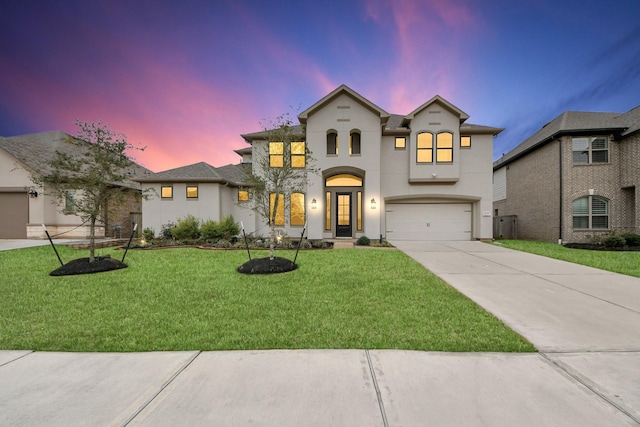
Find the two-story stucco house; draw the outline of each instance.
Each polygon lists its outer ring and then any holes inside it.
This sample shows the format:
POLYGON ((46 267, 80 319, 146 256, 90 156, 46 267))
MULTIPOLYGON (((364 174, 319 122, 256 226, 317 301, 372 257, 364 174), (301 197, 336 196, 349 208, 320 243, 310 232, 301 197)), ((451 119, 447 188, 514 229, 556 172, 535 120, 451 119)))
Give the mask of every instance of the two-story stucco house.
MULTIPOLYGON (((309 184, 304 193, 286 194, 282 228, 288 236, 298 236, 306 222, 309 239, 367 237, 394 240, 467 240, 492 238, 492 140, 502 129, 465 123, 469 115, 437 95, 407 115, 390 114, 343 84, 298 115, 300 139, 311 153, 319 173, 309 175, 309 184)), ((208 174, 177 170, 145 178, 142 182, 146 186, 153 185, 157 192, 171 191, 172 197, 162 197, 142 202, 145 224, 158 229, 162 224, 192 213, 202 219, 218 220, 229 213, 238 221, 242 220, 246 231, 267 234, 266 219, 248 215, 241 207, 247 196, 241 177, 220 176, 221 171, 238 165, 215 168, 210 167, 208 174), (206 181, 211 185, 206 190, 215 200, 204 199, 203 186, 206 181), (189 189, 198 192, 198 197, 189 201, 189 189)), ((268 131, 241 135, 251 147, 235 151, 257 172, 257 156, 269 155, 268 131)))
POLYGON ((524 239, 567 242, 586 242, 595 236, 624 231, 640 232, 640 213, 638 203, 640 185, 640 106, 625 113, 565 112, 544 126, 537 132, 494 163, 494 213, 498 220, 508 217, 517 219, 517 237, 524 239))

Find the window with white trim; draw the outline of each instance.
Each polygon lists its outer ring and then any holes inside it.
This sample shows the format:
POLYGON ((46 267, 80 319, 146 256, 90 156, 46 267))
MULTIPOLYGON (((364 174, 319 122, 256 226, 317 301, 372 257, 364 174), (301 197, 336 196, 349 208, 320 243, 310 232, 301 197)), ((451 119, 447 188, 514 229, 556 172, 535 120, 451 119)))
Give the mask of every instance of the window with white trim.
POLYGON ((593 137, 572 137, 572 144, 573 164, 577 165, 596 164, 609 163, 609 145, 608 137, 604 136, 597 136, 593 137))
POLYGON ((609 201, 601 197, 593 196, 586 196, 574 200, 572 204, 573 226, 574 229, 605 229, 609 228, 609 201))

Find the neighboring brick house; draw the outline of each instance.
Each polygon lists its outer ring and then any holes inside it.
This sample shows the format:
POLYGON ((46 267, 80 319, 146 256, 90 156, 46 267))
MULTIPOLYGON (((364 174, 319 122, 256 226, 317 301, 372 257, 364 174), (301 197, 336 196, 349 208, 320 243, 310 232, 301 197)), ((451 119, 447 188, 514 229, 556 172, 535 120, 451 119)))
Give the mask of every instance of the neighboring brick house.
MULTIPOLYGON (((41 224, 45 224, 51 235, 60 235, 60 238, 84 238, 89 236, 89 225, 83 225, 82 219, 73 213, 71 208, 67 211, 47 194, 47 189, 36 188, 30 178, 32 173, 47 173, 47 164, 58 150, 72 155, 77 154, 77 147, 67 143, 72 136, 60 131, 52 131, 4 138, 0 137, 0 238, 46 238, 41 224)), ((115 231, 117 235, 128 236, 132 229, 132 221, 139 221, 141 214, 141 203, 139 194, 130 196, 117 206, 109 206, 105 215, 105 222, 96 226, 96 237, 112 236, 115 231)), ((141 176, 150 172, 142 166, 132 163, 129 176, 141 176)), ((139 190, 139 183, 131 181, 113 184, 139 190)))
POLYGON ((500 223, 517 216, 517 236, 505 236, 542 241, 586 242, 595 237, 615 232, 640 232, 640 208, 638 204, 640 185, 640 106, 625 113, 565 112, 544 126, 537 132, 494 163, 494 235, 500 237, 500 223))
MULTIPOLYGON (((299 141, 290 143, 298 150, 309 149, 320 173, 310 175, 308 187, 299 193, 287 194, 276 220, 286 235, 298 236, 306 223, 309 239, 356 238, 363 236, 401 240, 468 240, 492 238, 491 198, 492 156, 493 138, 503 129, 466 123, 468 115, 441 97, 435 96, 407 115, 390 114, 346 86, 342 85, 299 114, 299 141)), ((239 164, 216 168, 206 164, 198 164, 159 173, 140 180, 145 188, 155 188, 160 197, 142 202, 145 225, 153 227, 157 233, 163 224, 191 214, 203 220, 217 220, 230 213, 238 221, 242 220, 247 232, 267 234, 266 219, 248 215, 241 206, 247 195, 241 177, 229 175, 239 164)), ((258 173, 259 156, 282 156, 282 142, 269 141, 269 131, 241 135, 250 146, 235 152, 258 173)))

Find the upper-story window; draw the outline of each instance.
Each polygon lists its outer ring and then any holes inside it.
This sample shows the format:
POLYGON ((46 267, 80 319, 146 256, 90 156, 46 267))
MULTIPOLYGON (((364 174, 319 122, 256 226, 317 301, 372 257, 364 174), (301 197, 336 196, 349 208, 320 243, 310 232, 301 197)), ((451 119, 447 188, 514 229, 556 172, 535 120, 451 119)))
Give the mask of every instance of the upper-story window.
POLYGON ((197 199, 198 197, 198 186, 196 185, 190 185, 186 186, 186 198, 189 199, 197 199))
POLYGON ((284 163, 284 142, 269 142, 269 149, 270 167, 279 168, 283 167, 284 163))
POLYGON ((349 154, 352 155, 360 155, 361 153, 361 136, 360 132, 356 131, 352 131, 350 135, 350 141, 349 154))
POLYGON ((333 131, 329 131, 327 134, 327 152, 326 150, 327 155, 337 155, 338 153, 338 137, 337 132, 333 131))
POLYGON ((161 198, 164 199, 169 199, 173 198, 173 186, 169 185, 165 185, 161 186, 161 198))
POLYGON ((460 139, 460 147, 463 148, 470 148, 471 146, 471 136, 461 136, 460 139))
POLYGON ((433 134, 426 132, 417 134, 417 139, 416 147, 417 153, 417 163, 433 163, 433 134))
POLYGON ((453 162, 453 134, 449 132, 443 132, 436 135, 436 162, 441 163, 449 163, 453 162))
POLYGON ((573 228, 584 229, 607 229, 609 226, 609 201, 603 198, 595 196, 586 196, 574 200, 572 204, 573 228))
POLYGON ((589 164, 608 163, 609 159, 609 150, 608 137, 604 136, 598 136, 594 137, 576 137, 572 138, 573 164, 589 164))
POLYGON ((305 142, 291 142, 291 167, 296 168, 304 168, 306 165, 306 157, 305 142))
POLYGON ((406 147, 406 137, 395 137, 395 149, 399 149, 404 150, 406 147))

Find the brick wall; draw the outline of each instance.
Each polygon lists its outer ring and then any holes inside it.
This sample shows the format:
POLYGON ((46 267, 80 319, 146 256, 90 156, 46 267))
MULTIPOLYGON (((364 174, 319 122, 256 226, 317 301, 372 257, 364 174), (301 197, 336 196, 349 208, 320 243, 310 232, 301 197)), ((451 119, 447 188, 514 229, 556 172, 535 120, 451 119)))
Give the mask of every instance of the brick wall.
POLYGON ((510 215, 517 215, 517 221, 518 239, 524 239, 550 241, 557 241, 559 233, 559 182, 558 141, 553 141, 524 157, 509 164, 506 171, 507 200, 494 202, 494 212, 497 208, 499 216, 510 215))
POLYGON ((571 143, 571 137, 566 137, 563 151, 564 169, 563 179, 565 188, 563 202, 564 217, 563 238, 564 242, 585 242, 596 236, 605 236, 613 232, 622 232, 632 228, 635 215, 634 198, 631 198, 629 192, 621 190, 621 168, 625 167, 621 148, 626 142, 609 141, 609 163, 605 164, 579 165, 573 165, 571 143), (600 231, 596 230, 573 230, 572 225, 572 202, 577 199, 591 194, 605 198, 609 200, 609 229, 600 231))
MULTIPOLYGON (((119 236, 114 236, 113 230, 113 226, 117 224, 120 225, 121 229, 120 235, 124 238, 128 238, 132 232, 131 213, 140 213, 142 208, 141 203, 141 196, 138 194, 133 194, 129 193, 124 196, 124 198, 116 203, 112 203, 108 208, 105 224, 105 231, 107 236, 112 237, 121 237, 119 236)), ((140 235, 142 228, 142 224, 138 224, 137 234, 140 235)))

